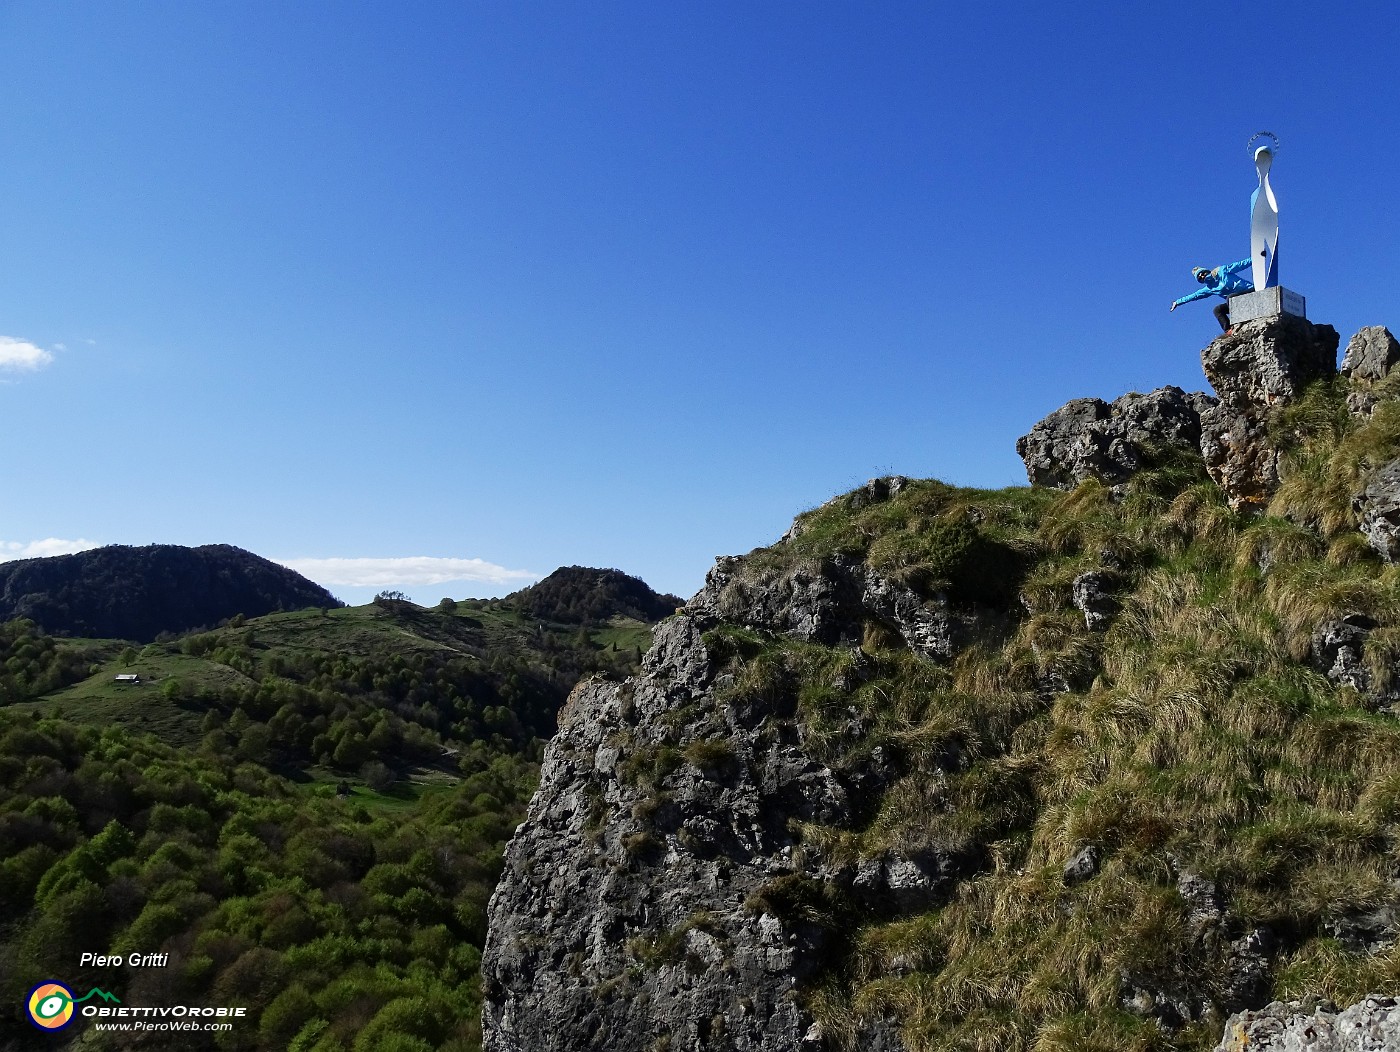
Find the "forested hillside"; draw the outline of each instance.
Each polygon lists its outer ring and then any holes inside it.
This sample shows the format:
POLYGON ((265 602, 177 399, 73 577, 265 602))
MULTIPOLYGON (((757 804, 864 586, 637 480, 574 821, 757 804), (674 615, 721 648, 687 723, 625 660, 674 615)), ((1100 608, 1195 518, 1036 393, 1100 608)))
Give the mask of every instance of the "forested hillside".
POLYGON ((18 618, 30 619, 47 632, 68 636, 130 639, 145 642, 162 636, 215 625, 237 615, 253 617, 281 610, 339 607, 343 604, 323 588, 287 568, 230 545, 209 545, 193 548, 174 545, 123 546, 114 545, 73 554, 0 563, 0 622, 18 618))
POLYGON ((683 602, 679 597, 655 592, 640 579, 616 570, 571 566, 558 569, 540 581, 507 597, 505 602, 533 616, 564 622, 601 622, 617 616, 656 621, 673 613, 683 602))
MULTIPOLYGON (((228 1035, 181 1035, 181 1048, 474 1050, 479 1047, 479 960, 486 903, 499 872, 502 849, 534 786, 538 758, 569 688, 587 671, 619 676, 634 670, 651 637, 648 623, 620 616, 583 626, 534 618, 505 601, 447 601, 429 610, 388 594, 363 608, 317 608, 244 619, 158 643, 55 638, 24 619, 0 626, 0 996, 0 1048, 29 1049, 37 1036, 23 1016, 24 993, 43 979, 114 990, 125 1004, 246 1004, 251 1020, 228 1035), (143 970, 76 967, 83 951, 169 953, 168 967, 143 970)), ((177 1046, 98 1033, 82 1020, 63 1032, 86 1049, 177 1046)))

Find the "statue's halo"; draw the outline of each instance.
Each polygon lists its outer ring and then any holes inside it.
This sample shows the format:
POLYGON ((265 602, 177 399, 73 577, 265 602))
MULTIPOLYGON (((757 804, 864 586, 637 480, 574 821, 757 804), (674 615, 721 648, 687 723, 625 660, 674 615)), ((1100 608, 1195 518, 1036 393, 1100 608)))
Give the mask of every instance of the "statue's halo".
POLYGON ((1262 138, 1267 138, 1271 142, 1264 147, 1269 149, 1271 153, 1276 153, 1280 145, 1278 137, 1274 133, 1267 131, 1260 131, 1249 138, 1247 145, 1251 157, 1257 156, 1256 142, 1262 138))

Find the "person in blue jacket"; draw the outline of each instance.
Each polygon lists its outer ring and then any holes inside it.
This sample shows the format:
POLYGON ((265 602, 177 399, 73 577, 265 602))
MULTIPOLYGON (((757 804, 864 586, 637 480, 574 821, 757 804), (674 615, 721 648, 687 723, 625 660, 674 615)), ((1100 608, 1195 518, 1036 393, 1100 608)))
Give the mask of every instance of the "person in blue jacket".
POLYGON ((1240 272, 1251 266, 1251 259, 1246 259, 1211 269, 1200 267, 1193 268, 1193 275, 1204 287, 1173 302, 1170 309, 1174 311, 1178 306, 1207 296, 1216 295, 1223 297, 1225 301, 1214 308, 1214 313, 1223 331, 1229 332, 1229 299, 1233 296, 1254 291, 1251 278, 1240 272))

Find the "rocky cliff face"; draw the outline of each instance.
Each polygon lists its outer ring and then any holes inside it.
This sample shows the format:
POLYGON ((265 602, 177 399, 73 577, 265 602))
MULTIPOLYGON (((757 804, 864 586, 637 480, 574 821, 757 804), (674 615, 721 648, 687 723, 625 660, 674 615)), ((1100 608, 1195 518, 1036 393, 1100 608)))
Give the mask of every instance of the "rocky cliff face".
MULTIPOLYGON (((484 973, 486 1046, 504 1052, 729 1048, 739 1050, 820 1049, 820 1029, 795 997, 796 987, 821 972, 841 935, 809 918, 840 898, 894 913, 927 907, 960 869, 962 859, 932 851, 841 865, 800 844, 794 823, 849 826, 862 815, 857 798, 890 778, 891 759, 876 752, 839 772, 812 756, 794 699, 779 683, 741 683, 732 672, 735 652, 755 643, 744 632, 777 633, 801 641, 848 648, 859 642, 866 618, 879 617, 914 652, 931 659, 949 656, 963 627, 960 617, 856 562, 838 560, 776 572, 754 571, 737 560, 721 560, 691 604, 659 628, 640 677, 622 683, 594 680, 578 687, 562 714, 527 821, 507 850, 507 872, 492 900, 484 973)), ((879 1034, 876 1047, 900 1048, 893 1035, 879 1034)), ((860 678, 860 661, 852 661, 848 682, 860 678)), ((848 734, 860 734, 859 719, 852 716, 848 734)))
POLYGON ((1269 429, 1279 409, 1297 400, 1310 384, 1336 374, 1337 332, 1331 327, 1284 315, 1242 323, 1212 342, 1202 353, 1202 367, 1220 400, 1201 416, 1201 451, 1210 474, 1237 508, 1259 508, 1266 504, 1279 484, 1281 452, 1269 429))

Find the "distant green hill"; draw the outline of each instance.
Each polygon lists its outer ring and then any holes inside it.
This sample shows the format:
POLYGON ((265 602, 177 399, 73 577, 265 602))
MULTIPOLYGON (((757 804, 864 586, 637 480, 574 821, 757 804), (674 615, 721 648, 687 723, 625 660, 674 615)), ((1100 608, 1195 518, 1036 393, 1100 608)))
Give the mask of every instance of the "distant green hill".
POLYGON ((533 616, 571 623, 600 622, 618 616, 654 622, 672 614, 684 601, 677 596, 655 592, 644 581, 615 569, 600 569, 577 566, 559 568, 540 581, 507 597, 505 602, 533 616))
POLYGON ((634 669, 651 636, 647 622, 619 617, 587 628, 543 620, 501 601, 463 600, 447 610, 382 599, 362 607, 313 609, 233 619, 221 628, 142 646, 120 640, 53 639, 22 620, 0 631, 0 665, 28 654, 35 663, 33 671, 0 679, 0 699, 14 702, 18 710, 57 713, 84 723, 114 723, 151 732, 170 744, 194 747, 234 720, 237 754, 264 764, 295 769, 319 763, 352 773, 371 758, 401 769, 438 761, 450 744, 488 741, 498 748, 521 749, 553 734, 555 714, 575 682, 588 671, 624 675, 634 669))
POLYGON ((342 606, 328 591, 287 568, 233 546, 217 544, 191 548, 175 545, 109 546, 75 554, 0 563, 0 622, 26 617, 51 635, 124 638, 147 642, 159 636, 212 627, 234 616, 256 617, 276 611, 342 606))

